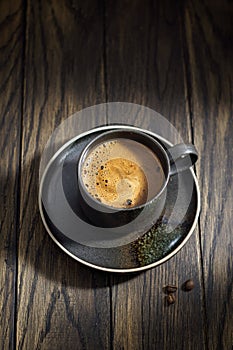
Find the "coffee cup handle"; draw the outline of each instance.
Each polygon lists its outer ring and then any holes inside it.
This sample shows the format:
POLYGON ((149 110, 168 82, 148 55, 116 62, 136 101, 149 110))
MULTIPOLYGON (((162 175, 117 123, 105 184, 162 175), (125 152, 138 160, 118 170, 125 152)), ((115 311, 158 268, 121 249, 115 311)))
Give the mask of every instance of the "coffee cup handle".
POLYGON ((198 157, 198 153, 194 145, 192 144, 182 144, 182 143, 174 146, 167 150, 167 152, 170 162, 170 175, 173 175, 188 169, 197 161, 198 157))

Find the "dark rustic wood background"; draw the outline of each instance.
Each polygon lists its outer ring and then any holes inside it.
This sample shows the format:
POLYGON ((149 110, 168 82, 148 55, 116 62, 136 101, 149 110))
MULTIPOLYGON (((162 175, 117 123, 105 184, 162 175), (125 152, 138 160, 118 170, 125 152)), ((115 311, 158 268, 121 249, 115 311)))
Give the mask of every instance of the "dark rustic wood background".
POLYGON ((233 141, 233 2, 228 0, 147 1, 131 0, 110 1, 36 0, 0 0, 0 106, 1 202, 0 221, 1 225, 0 256, 0 349, 96 349, 123 350, 152 349, 232 349, 233 345, 233 141), (198 226, 189 241, 179 253, 165 264, 137 275, 118 275, 99 272, 88 268, 73 260, 56 246, 46 232, 41 221, 37 204, 39 159, 47 140, 57 125, 71 114, 83 108, 106 101, 128 101, 152 107, 169 119, 187 142, 194 142, 200 154, 196 169, 201 191, 202 209, 198 226), (176 303, 168 308, 164 301, 163 286, 172 282, 179 286, 176 303), (195 289, 189 293, 183 293, 180 287, 190 276, 195 281, 195 289))

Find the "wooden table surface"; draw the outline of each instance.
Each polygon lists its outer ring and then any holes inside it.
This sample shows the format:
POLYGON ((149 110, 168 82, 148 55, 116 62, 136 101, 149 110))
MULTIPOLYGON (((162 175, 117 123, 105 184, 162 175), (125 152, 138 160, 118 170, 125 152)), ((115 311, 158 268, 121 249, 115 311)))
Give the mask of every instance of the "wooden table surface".
POLYGON ((1 229, 0 252, 0 349, 88 349, 133 349, 207 349, 233 349, 233 232, 232 228, 233 206, 233 78, 232 70, 233 56, 233 6, 231 1, 198 0, 174 1, 124 0, 120 1, 26 0, 0 0, 0 96, 1 208, 0 215, 1 229), (69 257, 52 241, 42 224, 37 203, 40 156, 49 137, 56 127, 71 114, 89 106, 108 101, 123 101, 146 105, 161 113, 175 126, 185 141, 194 143, 199 151, 200 157, 195 169, 201 190, 202 209, 198 225, 185 247, 170 260, 156 268, 134 275, 124 275, 105 273, 84 266, 69 257), (163 287, 168 284, 177 284, 176 303, 167 307, 163 287), (195 288, 187 294, 180 287, 189 277, 194 280, 195 288))

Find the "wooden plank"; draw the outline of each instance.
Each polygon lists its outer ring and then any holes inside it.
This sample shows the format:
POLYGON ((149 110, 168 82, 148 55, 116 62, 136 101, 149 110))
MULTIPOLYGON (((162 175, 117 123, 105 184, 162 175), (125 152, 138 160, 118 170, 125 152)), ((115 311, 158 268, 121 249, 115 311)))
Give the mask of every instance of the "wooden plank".
POLYGON ((193 121, 195 142, 202 157, 197 166, 198 176, 201 182, 202 194, 202 210, 200 224, 203 256, 205 295, 207 310, 207 320, 209 349, 231 349, 233 342, 233 273, 232 269, 233 263, 233 245, 232 224, 233 202, 233 161, 232 157, 233 145, 233 123, 232 118, 233 82, 232 61, 233 63, 232 26, 233 6, 227 1, 218 2, 214 1, 188 1, 186 5, 184 16, 185 22, 186 41, 188 50, 187 64, 190 68, 188 73, 191 97, 191 108, 193 121))
POLYGON ((29 1, 27 9, 27 22, 24 105, 21 188, 21 228, 19 242, 18 308, 17 331, 17 349, 101 349, 108 348, 110 327, 109 316, 109 292, 107 276, 84 267, 69 257, 58 248, 49 237, 42 225, 37 204, 39 163, 41 153, 51 133, 60 122, 76 111, 104 100, 103 73, 103 19, 101 7, 88 1, 79 4, 69 1, 51 1, 41 2, 29 1))
MULTIPOLYGON (((179 18, 180 11, 175 2, 123 1, 119 4, 108 0, 106 10, 106 42, 108 101, 127 101, 146 105, 153 108, 167 117, 169 121, 173 123, 186 142, 192 141, 191 136, 190 118, 188 113, 187 96, 184 73, 182 47, 179 18)), ((202 290, 201 262, 199 248, 198 230, 195 231, 190 240, 180 252, 168 262, 152 270, 133 276, 113 276, 112 306, 113 349, 201 349, 205 348, 204 324, 203 320, 204 316, 202 290), (163 287, 171 282, 178 286, 177 297, 177 302, 168 308, 164 301, 163 287), (195 289, 189 294, 182 292, 181 286, 187 278, 193 278, 195 282, 195 289)), ((142 126, 147 127, 146 121, 142 126)))
POLYGON ((17 197, 18 193, 19 173, 20 137, 22 94, 22 84, 23 32, 22 1, 1 1, 0 6, 0 93, 0 144, 1 166, 1 186, 0 195, 1 199, 0 222, 1 237, 0 244, 0 330, 0 349, 13 349, 15 338, 15 285, 17 270, 17 238, 18 224, 17 216, 18 206, 17 197))

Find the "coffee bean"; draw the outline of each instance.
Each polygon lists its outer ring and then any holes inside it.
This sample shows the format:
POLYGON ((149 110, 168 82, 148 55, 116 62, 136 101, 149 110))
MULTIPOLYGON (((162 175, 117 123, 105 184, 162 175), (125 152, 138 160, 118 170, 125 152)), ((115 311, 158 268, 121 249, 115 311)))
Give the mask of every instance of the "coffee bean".
POLYGON ((167 285, 165 288, 166 293, 169 293, 167 294, 171 293, 175 293, 177 289, 177 286, 173 285, 167 285))
POLYGON ((168 294, 166 298, 168 306, 169 305, 174 304, 176 300, 175 295, 173 294, 168 294))
POLYGON ((194 287, 194 281, 191 279, 189 279, 185 282, 184 287, 185 291, 191 291, 194 287))

